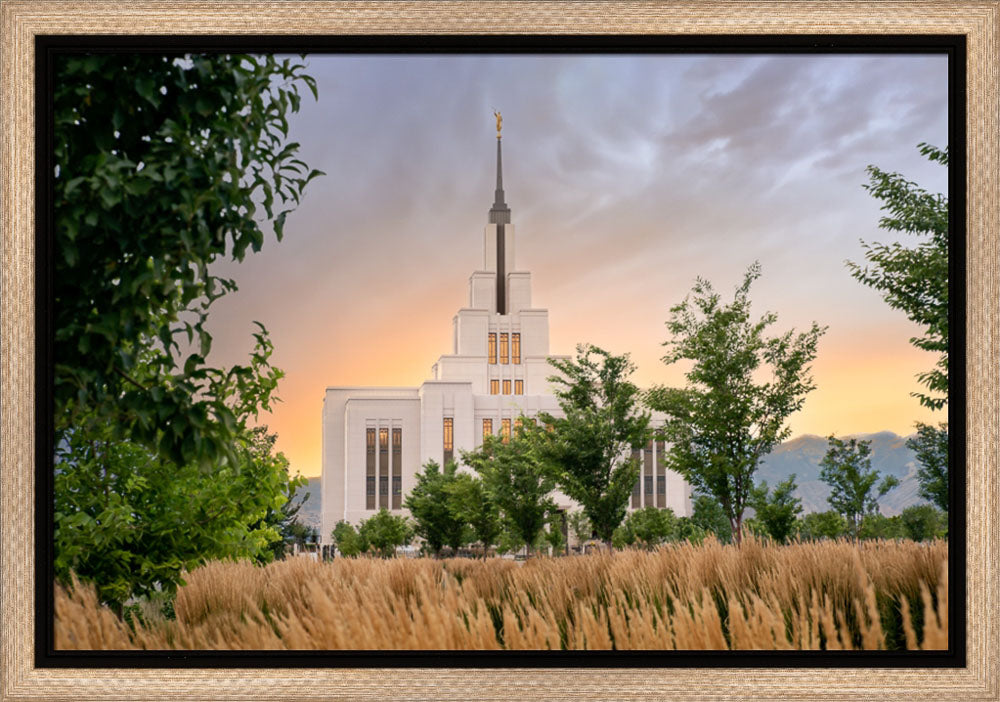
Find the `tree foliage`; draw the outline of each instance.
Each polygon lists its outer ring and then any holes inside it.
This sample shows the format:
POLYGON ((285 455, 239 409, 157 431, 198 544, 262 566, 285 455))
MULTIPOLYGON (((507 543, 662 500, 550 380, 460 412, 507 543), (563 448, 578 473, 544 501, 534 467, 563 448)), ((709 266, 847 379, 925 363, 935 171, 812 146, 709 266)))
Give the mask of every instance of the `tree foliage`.
MULTIPOLYGON (((298 490, 309 482, 305 477, 299 476, 289 480, 283 491, 286 501, 279 507, 269 509, 264 521, 276 529, 280 538, 269 545, 274 559, 280 559, 286 555, 288 547, 293 545, 304 546, 309 543, 317 543, 319 535, 318 529, 299 521, 299 512, 310 495, 309 491, 303 494, 298 490)), ((254 431, 263 435, 266 440, 266 449, 268 454, 272 453, 278 435, 267 433, 267 426, 254 428, 254 431)))
POLYGON ((651 549, 665 542, 678 540, 679 532, 679 525, 676 517, 672 510, 647 506, 647 507, 631 512, 620 527, 616 531, 613 540, 624 545, 631 545, 636 544, 646 549, 651 549))
POLYGON ((583 543, 593 538, 593 528, 586 514, 583 510, 574 510, 568 514, 567 519, 568 525, 571 532, 579 543, 583 543))
POLYGON ((795 480, 796 476, 793 472, 786 480, 779 483, 774 487, 773 491, 769 491, 767 483, 763 481, 752 490, 750 503, 754 510, 757 518, 771 538, 780 543, 786 542, 794 533, 798 515, 802 513, 801 500, 793 495, 797 487, 795 480))
POLYGON ((366 544, 377 554, 383 558, 389 558, 394 556, 397 547, 404 546, 410 543, 413 535, 413 531, 408 519, 401 515, 394 515, 383 507, 376 514, 360 523, 358 533, 362 544, 366 544))
MULTIPOLYGON (((909 319, 924 328, 924 334, 909 341, 919 349, 939 354, 933 369, 917 376, 928 392, 913 392, 922 404, 932 409, 938 409, 946 405, 948 392, 949 284, 948 255, 949 233, 948 200, 944 194, 932 194, 897 173, 889 173, 870 165, 867 170, 871 181, 864 187, 883 204, 881 209, 888 213, 879 220, 879 227, 887 232, 904 233, 919 238, 911 248, 896 241, 888 244, 863 242, 867 266, 846 262, 853 276, 862 283, 879 291, 890 306, 904 312, 909 319)), ((930 160, 948 167, 948 150, 920 143, 920 152, 930 160)))
POLYGON ((815 357, 818 340, 825 330, 814 323, 808 331, 796 335, 791 331, 770 338, 765 331, 778 320, 776 314, 768 312, 755 321, 751 319, 749 291, 753 282, 760 276, 760 266, 755 262, 748 270, 731 303, 724 304, 709 282, 698 277, 691 296, 672 308, 667 327, 673 338, 664 344, 670 350, 662 360, 668 365, 681 361, 692 361, 685 388, 657 387, 648 392, 646 402, 653 409, 666 413, 667 420, 660 432, 670 447, 666 453, 667 466, 684 476, 696 491, 716 497, 726 514, 733 538, 739 539, 744 512, 749 502, 755 473, 763 457, 791 434, 785 420, 802 406, 806 396, 815 386, 809 368, 815 357), (759 383, 756 379, 763 370, 769 371, 769 378, 759 383))
POLYGON ((848 535, 849 526, 847 521, 837 510, 828 510, 823 512, 814 512, 804 515, 798 522, 796 526, 800 538, 811 540, 836 539, 848 535))
MULTIPOLYGON (((301 480, 290 478, 286 457, 272 452, 274 437, 264 427, 250 428, 245 410, 234 413, 238 423, 233 448, 237 464, 227 463, 207 473, 197 465, 177 465, 140 443, 119 439, 111 428, 67 431, 56 448, 54 488, 55 546, 55 569, 58 579, 67 580, 70 572, 94 581, 102 600, 118 607, 131 596, 148 596, 159 588, 171 594, 182 581, 181 574, 213 558, 249 558, 264 562, 274 557, 270 545, 282 539, 275 516, 285 503, 289 490, 301 480)), ((266 338, 258 338, 259 363, 265 367, 271 350, 266 338)), ((261 389, 252 383, 241 390, 254 397, 261 389)), ((239 393, 229 401, 239 408, 245 404, 239 393)), ((255 376, 267 375, 258 367, 255 376)))
POLYGON ((449 546, 454 552, 466 541, 466 521, 457 504, 453 485, 456 479, 456 463, 448 462, 442 470, 436 461, 429 461, 416 476, 416 483, 403 502, 404 507, 409 510, 414 522, 414 533, 423 539, 426 545, 435 555, 439 555, 444 546, 449 546))
POLYGON ((827 452, 820 462, 820 479, 831 487, 831 494, 828 498, 829 504, 846 519, 855 538, 859 536, 862 521, 865 516, 878 513, 878 499, 900 483, 894 476, 887 476, 879 483, 879 472, 871 466, 871 442, 852 438, 846 441, 829 436, 827 452))
POLYGON ((941 510, 947 511, 949 507, 949 437, 947 424, 943 423, 937 426, 917 423, 917 435, 907 440, 906 446, 915 452, 918 465, 917 475, 920 488, 920 497, 929 501, 941 510))
POLYGON ((525 545, 532 549, 536 546, 548 521, 548 515, 556 509, 550 494, 555 486, 555 481, 539 460, 535 444, 524 432, 518 431, 507 439, 493 435, 487 436, 481 447, 473 451, 461 451, 462 461, 476 471, 483 483, 484 489, 498 509, 506 536, 506 548, 511 549, 525 545))
POLYGON ((176 59, 153 54, 65 54, 55 57, 54 130, 54 368, 56 475, 56 569, 61 578, 71 569, 95 581, 103 599, 114 604, 160 587, 173 591, 183 570, 210 558, 245 557, 266 560, 280 537, 282 505, 293 488, 284 456, 273 454, 273 438, 251 428, 260 413, 271 409, 281 371, 269 365, 272 346, 262 325, 248 364, 216 369, 206 362, 212 343, 205 326, 211 303, 237 287, 234 281, 211 274, 210 264, 227 257, 238 261, 262 246, 266 225, 281 239, 285 218, 317 172, 295 157, 299 146, 288 140, 288 115, 299 108, 299 86, 316 87, 300 62, 272 56, 194 55, 176 59))
POLYGON ((947 514, 943 511, 930 504, 919 504, 906 507, 899 516, 905 530, 906 537, 916 541, 923 541, 946 536, 948 524, 947 514))
POLYGON ((610 544, 614 531, 624 519, 633 486, 639 475, 638 462, 630 456, 631 450, 643 446, 650 437, 649 414, 641 410, 640 391, 629 379, 636 368, 627 355, 616 356, 595 346, 580 344, 575 359, 552 359, 548 361, 561 373, 550 377, 564 417, 541 413, 538 420, 551 427, 551 432, 535 426, 531 433, 542 458, 556 477, 559 487, 566 495, 580 504, 598 538, 610 544))
MULTIPOLYGON (((259 251, 265 239, 260 222, 269 223, 280 241, 285 218, 317 172, 295 157, 299 146, 288 140, 288 113, 299 110, 299 86, 316 87, 300 62, 275 56, 197 55, 175 59, 153 54, 57 55, 55 68, 54 139, 56 171, 53 194, 55 226, 53 290, 56 428, 61 439, 67 431, 111 431, 114 437, 142 445, 179 465, 239 465, 234 450, 238 413, 220 389, 253 381, 249 367, 213 368, 206 363, 212 340, 204 326, 211 303, 237 287, 235 281, 212 274, 210 264, 224 257, 242 261, 248 250, 259 251)), ((267 395, 246 401, 268 411, 267 395)))
POLYGON ((351 524, 343 520, 339 520, 336 524, 331 534, 332 541, 336 549, 345 557, 356 557, 369 551, 369 545, 363 535, 351 524))
POLYGON ((484 558, 492 546, 496 544, 500 536, 502 525, 498 508, 494 498, 486 488, 483 481, 467 473, 458 472, 452 482, 447 488, 447 499, 456 516, 469 527, 469 537, 481 545, 484 558))
POLYGON ((695 496, 692 505, 692 514, 690 518, 691 525, 705 534, 714 534, 721 543, 729 543, 732 539, 732 532, 730 520, 725 510, 716 498, 712 495, 700 494, 695 496))

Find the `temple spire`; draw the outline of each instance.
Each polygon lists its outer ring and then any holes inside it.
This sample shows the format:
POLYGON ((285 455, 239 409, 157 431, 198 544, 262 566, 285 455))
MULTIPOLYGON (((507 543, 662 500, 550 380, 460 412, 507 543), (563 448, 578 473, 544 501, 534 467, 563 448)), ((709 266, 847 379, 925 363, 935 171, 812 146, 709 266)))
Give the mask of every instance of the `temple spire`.
POLYGON ((489 213, 489 223, 496 224, 503 224, 510 223, 510 210, 505 201, 502 179, 502 157, 501 140, 502 118, 499 112, 494 111, 494 115, 496 119, 497 133, 497 164, 495 197, 495 201, 489 213))

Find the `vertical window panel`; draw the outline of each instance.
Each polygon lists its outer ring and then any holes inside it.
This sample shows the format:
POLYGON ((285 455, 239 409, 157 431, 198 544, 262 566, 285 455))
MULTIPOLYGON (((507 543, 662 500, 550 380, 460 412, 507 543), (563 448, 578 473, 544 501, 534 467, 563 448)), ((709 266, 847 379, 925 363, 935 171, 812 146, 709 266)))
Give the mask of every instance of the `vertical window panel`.
POLYGON ((646 497, 645 502, 646 507, 653 505, 654 476, 653 467, 653 441, 648 442, 643 451, 644 492, 646 497))
POLYGON ((500 364, 508 364, 509 360, 508 349, 508 333, 500 333, 500 364))
POLYGON ((495 395, 499 394, 499 390, 500 386, 498 379, 492 379, 490 382, 490 394, 495 395))
POLYGON ((520 333, 512 333, 511 338, 511 349, 512 363, 517 364, 521 364, 520 333))
POLYGON ((376 484, 376 443, 375 438, 376 432, 375 428, 366 428, 366 435, 366 509, 375 510, 376 496, 375 488, 376 484))
POLYGON ((514 419, 514 426, 515 434, 521 431, 523 427, 523 421, 520 416, 514 419))
POLYGON ((519 395, 524 395, 524 384, 523 380, 518 379, 514 381, 514 394, 519 395))
POLYGON ((666 508, 666 482, 664 453, 665 451, 665 444, 663 440, 658 440, 655 442, 656 452, 656 461, 655 468, 657 475, 657 495, 656 499, 657 507, 662 508, 666 508))
POLYGON ((503 395, 507 395, 511 394, 511 380, 503 380, 503 395))
POLYGON ((493 430, 492 419, 482 419, 482 433, 484 443, 488 436, 492 436, 493 430))
MULTIPOLYGON (((631 507, 634 509, 639 509, 641 505, 640 503, 641 497, 641 478, 637 478, 633 486, 631 501, 631 507)), ((631 458, 636 464, 640 464, 640 451, 633 449, 631 453, 631 458)))
POLYGON ((496 333, 492 332, 488 334, 488 364, 497 364, 497 337, 496 333))
POLYGON ((392 509, 401 509, 401 492, 402 458, 401 446, 402 428, 393 428, 392 433, 392 463, 391 468, 392 476, 391 499, 392 509))
POLYGON ((510 437, 511 427, 511 421, 508 417, 501 420, 501 435, 503 443, 508 443, 510 437))
POLYGON ((379 492, 378 499, 378 503, 379 507, 388 509, 389 505, 388 495, 389 489, 389 429, 382 426, 379 430, 379 453, 378 488, 379 492))
POLYGON ((443 421, 443 465, 453 460, 454 455, 453 451, 454 447, 453 434, 453 418, 447 416, 443 421))

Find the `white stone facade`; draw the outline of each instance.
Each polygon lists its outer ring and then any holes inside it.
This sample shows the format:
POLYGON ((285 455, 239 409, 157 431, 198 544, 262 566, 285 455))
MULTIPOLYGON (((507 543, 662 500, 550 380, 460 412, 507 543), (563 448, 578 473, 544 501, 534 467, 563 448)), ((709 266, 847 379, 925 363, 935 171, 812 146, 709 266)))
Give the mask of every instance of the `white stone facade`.
MULTIPOLYGON (((498 198, 485 229, 483 267, 469 277, 469 304, 454 315, 453 349, 432 365, 431 378, 418 387, 327 387, 324 399, 322 433, 322 541, 328 543, 335 523, 342 519, 356 524, 383 507, 402 514, 402 500, 415 484, 415 476, 430 459, 442 464, 446 460, 447 424, 450 419, 451 455, 458 462, 461 450, 472 450, 481 445, 487 419, 495 435, 513 426, 520 415, 532 417, 542 412, 562 414, 547 378, 555 371, 547 362, 550 356, 548 310, 531 307, 531 274, 515 269, 515 230, 503 200, 498 139, 498 198), (500 275, 504 286, 496 285, 500 275)), ((690 488, 678 474, 663 469, 651 453, 646 465, 653 469, 651 494, 646 495, 645 477, 640 477, 640 495, 631 499, 630 508, 658 503, 680 515, 690 515, 690 488)), ((561 508, 576 508, 564 495, 554 495, 561 508)))

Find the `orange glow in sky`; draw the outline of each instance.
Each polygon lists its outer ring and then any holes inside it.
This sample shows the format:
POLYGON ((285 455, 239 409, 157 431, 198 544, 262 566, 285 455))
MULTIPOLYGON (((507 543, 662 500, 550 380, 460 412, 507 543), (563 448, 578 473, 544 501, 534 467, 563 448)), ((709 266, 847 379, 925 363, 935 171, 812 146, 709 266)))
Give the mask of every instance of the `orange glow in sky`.
POLYGON ((755 314, 777 313, 771 333, 826 324, 813 368, 817 388, 790 422, 793 435, 891 431, 908 436, 916 421, 943 421, 909 396, 936 358, 909 345, 920 329, 851 277, 844 261, 864 261, 860 242, 899 239, 878 229, 879 205, 863 188, 869 163, 903 174, 933 192, 946 192, 946 172, 917 153, 918 142, 947 143, 947 62, 944 56, 698 56, 330 56, 309 56, 309 70, 319 83, 320 101, 308 97, 290 125, 304 162, 329 174, 310 183, 279 244, 271 238, 242 264, 219 263, 218 273, 236 278, 241 290, 218 301, 211 312, 212 361, 221 365, 246 362, 254 319, 267 325, 275 345, 273 364, 287 372, 279 387, 280 405, 260 421, 269 425, 296 473, 313 476, 321 472, 321 412, 325 387, 341 385, 419 386, 440 355, 452 352, 452 316, 468 302, 468 276, 483 266, 483 230, 495 187, 495 107, 503 112, 504 185, 516 235, 516 268, 532 274, 532 306, 550 310, 550 354, 572 354, 580 341, 632 356, 639 386, 683 383, 682 370, 661 363, 669 310, 689 293, 696 276, 707 278, 726 301, 752 261, 760 261, 763 274, 750 291, 755 314))

